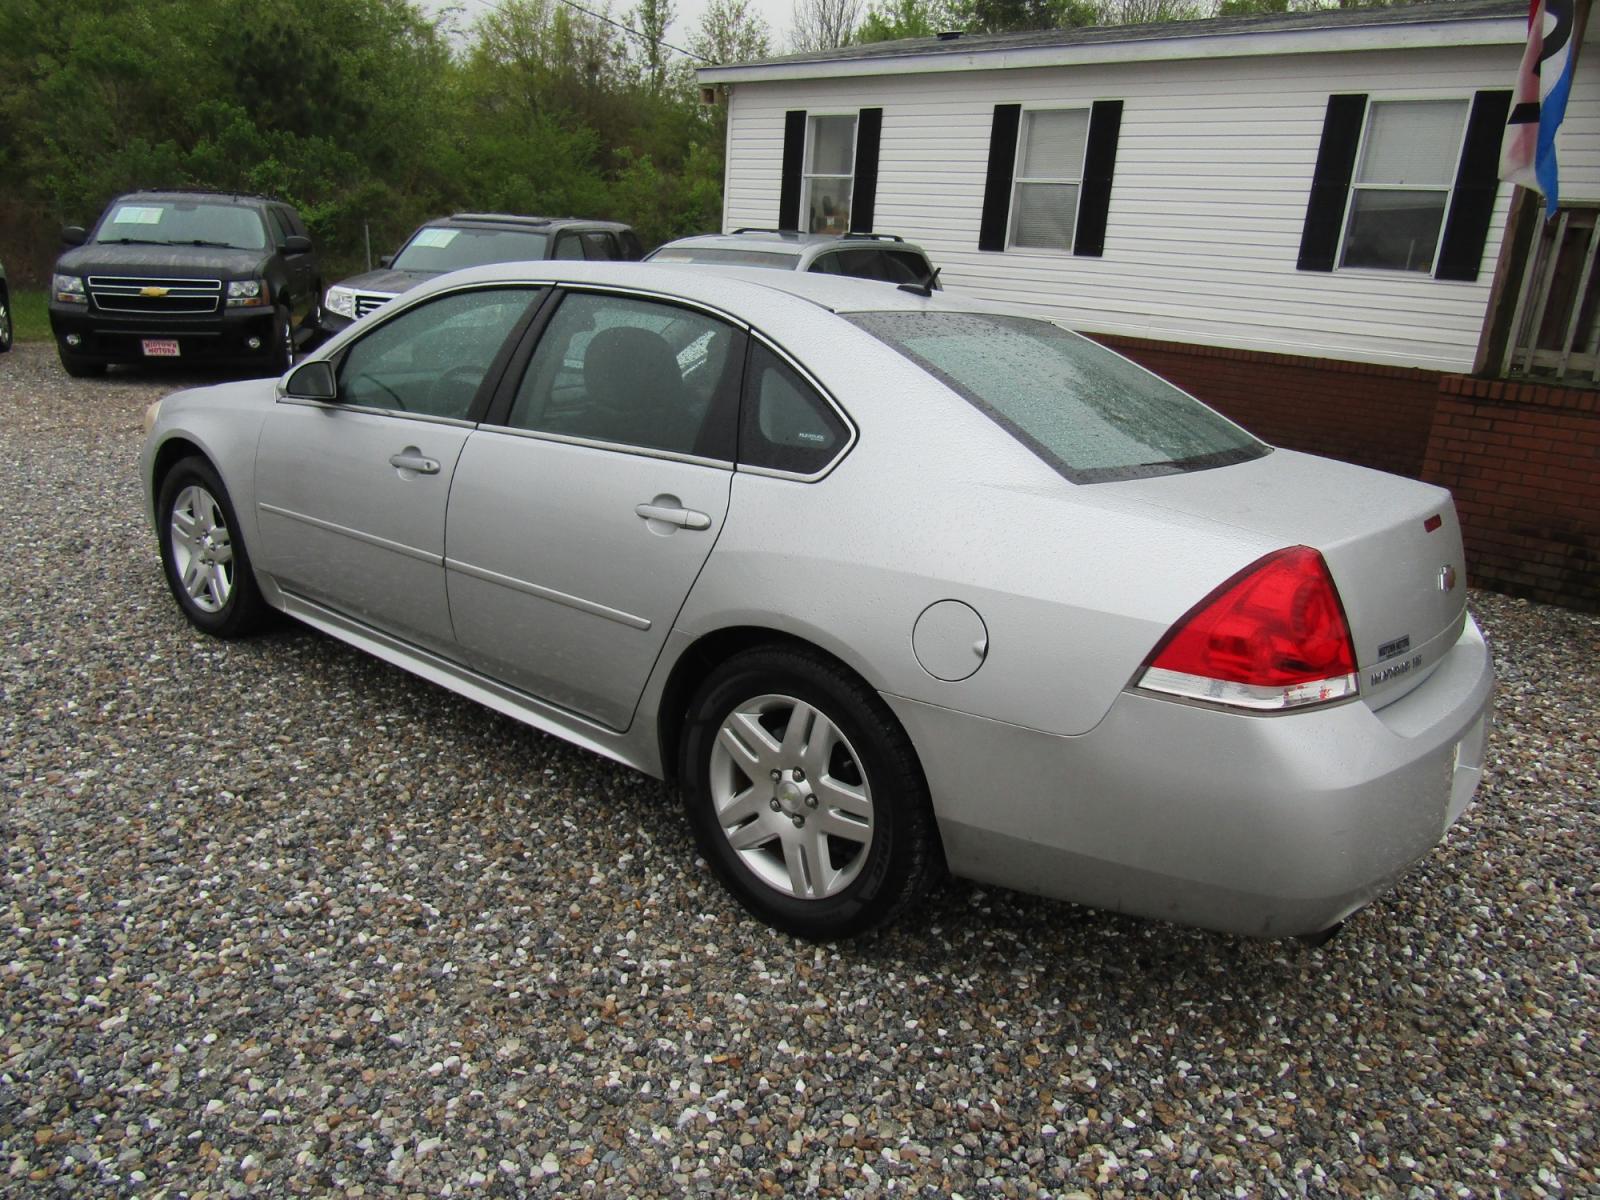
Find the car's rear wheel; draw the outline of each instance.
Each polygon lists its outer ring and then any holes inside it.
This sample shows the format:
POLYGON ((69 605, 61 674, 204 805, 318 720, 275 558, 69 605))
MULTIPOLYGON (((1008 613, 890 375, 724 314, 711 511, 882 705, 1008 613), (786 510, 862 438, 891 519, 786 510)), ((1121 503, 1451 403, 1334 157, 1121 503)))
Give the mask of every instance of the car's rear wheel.
POLYGON ((937 847, 925 781, 909 739, 878 696, 858 678, 835 663, 801 649, 771 646, 739 654, 712 673, 693 699, 683 739, 681 775, 689 816, 704 854, 743 905, 770 924, 810 939, 849 936, 883 923, 920 895, 937 870, 937 847))
POLYGON ((61 352, 60 357, 61 365, 66 373, 73 378, 94 378, 104 375, 108 365, 102 361, 61 352))
POLYGON ((157 508, 161 555, 168 585, 186 618, 205 633, 224 638, 241 636, 259 628, 269 613, 256 584, 250 562, 229 497, 214 469, 205 459, 195 456, 181 460, 167 475, 160 490, 157 508))

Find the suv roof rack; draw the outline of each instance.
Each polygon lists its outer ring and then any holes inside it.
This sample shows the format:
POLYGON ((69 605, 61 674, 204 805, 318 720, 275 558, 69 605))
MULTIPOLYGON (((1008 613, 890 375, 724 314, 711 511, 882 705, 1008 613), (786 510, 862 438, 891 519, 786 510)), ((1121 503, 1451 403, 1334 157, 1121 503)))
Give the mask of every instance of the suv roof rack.
POLYGON ((757 234, 774 235, 786 238, 798 238, 805 235, 801 231, 793 229, 750 227, 738 227, 731 232, 733 236, 748 234, 757 234))
POLYGON ((213 189, 194 187, 180 187, 172 188, 151 187, 131 189, 118 194, 117 199, 138 195, 160 196, 164 195, 177 196, 190 195, 229 199, 241 201, 282 204, 286 202, 276 197, 230 190, 213 189))
POLYGON ((866 240, 900 242, 905 240, 901 235, 886 233, 849 231, 841 235, 841 240, 866 240))
POLYGON ((490 223, 511 223, 535 225, 548 225, 554 220, 565 219, 502 213, 458 212, 440 220, 469 220, 490 223))

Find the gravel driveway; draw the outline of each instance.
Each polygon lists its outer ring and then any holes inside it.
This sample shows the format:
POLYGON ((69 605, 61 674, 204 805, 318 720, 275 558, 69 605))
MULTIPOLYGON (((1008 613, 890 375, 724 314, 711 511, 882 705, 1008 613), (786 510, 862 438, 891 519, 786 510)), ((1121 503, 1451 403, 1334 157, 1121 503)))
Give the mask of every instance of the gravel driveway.
POLYGON ((186 626, 165 591, 133 474, 143 406, 184 377, 69 381, 42 345, 0 357, 0 606, 4 635, 4 886, 0 896, 0 1192, 15 1195, 387 1195, 1068 1196, 1569 1196, 1599 1194, 1600 830, 1600 620, 1480 593, 1472 600, 1495 645, 1501 680, 1487 786, 1444 846, 1326 948, 1225 938, 951 882, 909 921, 865 941, 820 948, 773 933, 744 916, 695 857, 684 823, 657 783, 512 723, 318 635, 294 627, 237 645, 203 640, 186 626))

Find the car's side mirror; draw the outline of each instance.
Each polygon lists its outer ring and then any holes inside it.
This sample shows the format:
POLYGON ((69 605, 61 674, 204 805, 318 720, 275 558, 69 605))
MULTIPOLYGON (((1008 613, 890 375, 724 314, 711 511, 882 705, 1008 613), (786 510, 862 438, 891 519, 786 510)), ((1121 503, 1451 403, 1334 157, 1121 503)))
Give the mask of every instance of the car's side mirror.
POLYGON ((61 231, 61 240, 64 245, 75 246, 82 246, 87 240, 87 232, 83 226, 65 226, 61 231))
POLYGON ((314 360, 302 364, 290 372, 285 383, 285 395, 297 398, 332 402, 337 396, 335 376, 331 362, 323 360, 314 360))
POLYGON ((379 260, 381 268, 388 269, 392 267, 395 255, 382 255, 379 260))
POLYGON ((304 235, 292 234, 287 237, 284 244, 285 252, 292 255, 304 254, 311 251, 313 245, 311 239, 304 235))

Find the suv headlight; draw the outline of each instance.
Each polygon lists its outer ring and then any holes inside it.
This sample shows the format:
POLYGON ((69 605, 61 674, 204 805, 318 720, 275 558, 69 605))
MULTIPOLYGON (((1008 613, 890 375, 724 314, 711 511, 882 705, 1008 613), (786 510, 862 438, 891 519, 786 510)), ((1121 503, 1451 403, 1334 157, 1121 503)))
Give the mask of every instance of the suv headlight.
POLYGON ((56 273, 53 277, 52 291, 57 302, 73 304, 87 304, 87 298, 82 277, 56 273))
POLYGON ((355 299, 355 294, 353 290, 339 286, 332 286, 327 291, 325 301, 326 310, 339 316, 354 320, 356 316, 355 299))
POLYGON ((267 305, 270 299, 269 290, 263 280, 249 279, 230 281, 227 286, 227 296, 226 303, 228 307, 254 307, 267 305))

